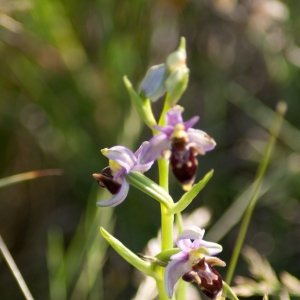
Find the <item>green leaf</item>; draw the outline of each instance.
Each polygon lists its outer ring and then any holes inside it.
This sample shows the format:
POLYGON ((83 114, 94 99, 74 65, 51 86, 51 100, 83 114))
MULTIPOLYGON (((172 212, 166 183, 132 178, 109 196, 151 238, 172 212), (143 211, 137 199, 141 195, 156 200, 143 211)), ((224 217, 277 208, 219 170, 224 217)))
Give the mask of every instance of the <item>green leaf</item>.
POLYGON ((136 109, 138 113, 143 120, 150 129, 153 130, 153 126, 157 124, 152 112, 150 99, 144 98, 138 95, 138 94, 133 88, 131 83, 125 75, 123 78, 126 87, 130 96, 132 103, 136 109))
POLYGON ((158 185, 150 179, 139 172, 137 172, 133 171, 126 175, 125 174, 126 179, 129 183, 137 188, 146 194, 158 201, 162 204, 163 204, 168 210, 173 202, 173 201, 171 197, 162 187, 158 185))
POLYGON ((126 247, 118 240, 107 232, 103 227, 100 227, 100 231, 102 235, 107 241, 115 250, 115 251, 129 263, 137 269, 143 273, 154 278, 154 279, 159 280, 159 275, 152 271, 150 263, 145 261, 139 257, 126 247))
POLYGON ((223 289, 222 296, 223 296, 231 300, 239 300, 237 296, 235 294, 231 289, 230 286, 228 286, 226 282, 223 281, 223 289))
POLYGON ((212 169, 210 172, 205 175, 203 179, 196 184, 193 185, 192 189, 184 194, 178 202, 174 204, 168 212, 169 216, 170 214, 174 214, 182 212, 192 201, 204 187, 210 179, 212 176, 214 171, 212 169))

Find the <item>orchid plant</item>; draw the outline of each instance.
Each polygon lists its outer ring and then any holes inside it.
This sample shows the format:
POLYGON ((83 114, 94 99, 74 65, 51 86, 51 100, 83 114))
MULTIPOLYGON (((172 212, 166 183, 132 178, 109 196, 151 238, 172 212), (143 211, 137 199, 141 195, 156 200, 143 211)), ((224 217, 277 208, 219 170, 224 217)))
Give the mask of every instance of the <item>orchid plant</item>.
POLYGON ((188 299, 186 282, 195 282, 206 297, 210 299, 238 299, 229 286, 223 280, 221 276, 215 268, 216 266, 225 267, 225 262, 214 256, 222 251, 222 246, 216 243, 203 240, 205 230, 193 225, 183 229, 181 213, 192 201, 212 177, 213 171, 205 175, 203 179, 197 182, 197 155, 203 155, 215 148, 216 144, 213 138, 203 131, 192 127, 198 122, 199 117, 195 116, 187 121, 183 121, 183 108, 177 104, 188 84, 189 72, 186 61, 185 39, 182 38, 178 49, 169 55, 165 63, 151 68, 142 81, 138 91, 134 90, 129 80, 124 76, 124 82, 132 102, 140 116, 153 133, 153 137, 148 142, 144 142, 135 153, 121 145, 102 150, 102 154, 109 159, 108 167, 104 168, 101 172, 93 175, 100 186, 106 188, 112 195, 111 199, 101 201, 96 204, 101 207, 120 205, 125 199, 129 191, 129 186, 132 185, 159 202, 161 209, 161 250, 154 256, 137 256, 117 239, 101 227, 100 232, 108 242, 123 258, 143 273, 154 278, 160 300, 173 299, 188 299), (174 175, 184 192, 183 196, 175 203, 168 191, 169 165, 174 175), (152 111, 152 103, 159 99, 165 94, 164 106, 157 123, 152 111), (156 160, 160 171, 158 183, 143 175, 151 167, 156 160), (175 215, 178 235, 175 248, 173 236, 175 215))

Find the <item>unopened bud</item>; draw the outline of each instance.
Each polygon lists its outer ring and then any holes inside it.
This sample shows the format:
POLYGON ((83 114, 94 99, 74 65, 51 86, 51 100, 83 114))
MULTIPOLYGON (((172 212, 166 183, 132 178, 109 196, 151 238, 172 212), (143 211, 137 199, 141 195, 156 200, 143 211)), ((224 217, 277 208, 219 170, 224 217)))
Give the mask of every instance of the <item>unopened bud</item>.
POLYGON ((166 65, 165 64, 161 64, 152 67, 149 69, 145 77, 142 81, 140 87, 141 92, 148 98, 152 101, 154 102, 159 99, 162 95, 166 93, 165 82, 167 75, 166 69, 166 65))
POLYGON ((167 59, 167 63, 168 72, 171 73, 175 71, 177 69, 182 67, 186 67, 186 57, 187 57, 186 53, 185 42, 185 38, 182 37, 181 40, 180 44, 177 50, 176 50, 169 55, 167 59))
POLYGON ((170 96, 169 100, 170 104, 171 105, 172 105, 176 104, 186 89, 188 84, 189 76, 189 70, 188 68, 184 66, 177 69, 172 73, 169 76, 166 81, 166 89, 170 96))

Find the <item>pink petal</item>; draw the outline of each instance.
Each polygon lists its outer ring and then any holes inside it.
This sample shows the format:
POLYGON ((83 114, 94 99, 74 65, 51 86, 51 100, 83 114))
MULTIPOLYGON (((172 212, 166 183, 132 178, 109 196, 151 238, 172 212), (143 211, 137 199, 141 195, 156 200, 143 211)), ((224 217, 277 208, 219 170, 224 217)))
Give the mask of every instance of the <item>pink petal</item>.
POLYGON ((155 160, 161 157, 162 156, 162 152, 166 150, 171 149, 171 147, 170 143, 165 134, 161 133, 156 135, 155 135, 143 149, 140 158, 140 162, 141 164, 145 164, 155 160))
POLYGON ((199 116, 195 116, 193 117, 189 120, 185 122, 184 121, 185 129, 186 131, 198 122, 200 118, 199 116))
POLYGON ((168 265, 165 270, 164 276, 166 295, 171 299, 173 295, 174 290, 174 286, 179 279, 186 273, 192 269, 189 265, 188 261, 178 260, 172 260, 168 265))
POLYGON ((173 126, 173 127, 177 125, 175 124, 182 124, 183 122, 182 115, 183 109, 181 106, 177 105, 176 105, 166 113, 166 121, 167 125, 173 126))
POLYGON ((215 148, 216 144, 216 143, 212 137, 211 137, 206 133, 204 131, 191 128, 189 128, 187 132, 189 141, 189 143, 195 143, 199 148, 204 150, 204 152, 209 151, 215 148))
POLYGON ((115 146, 107 150, 106 155, 106 157, 116 162, 121 166, 124 168, 126 174, 128 174, 131 170, 136 164, 137 160, 135 156, 131 150, 123 146, 115 146))

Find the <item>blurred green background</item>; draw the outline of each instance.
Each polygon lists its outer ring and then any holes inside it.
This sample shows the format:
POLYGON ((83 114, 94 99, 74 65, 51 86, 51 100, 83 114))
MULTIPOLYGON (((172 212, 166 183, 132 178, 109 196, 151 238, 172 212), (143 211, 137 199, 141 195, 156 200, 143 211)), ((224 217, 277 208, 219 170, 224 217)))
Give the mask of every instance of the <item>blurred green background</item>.
MULTIPOLYGON (((150 66, 164 62, 168 54, 176 48, 182 35, 186 38, 190 81, 180 103, 185 108, 184 119, 200 114, 201 119, 196 126, 213 136, 218 147, 204 157, 199 157, 198 179, 211 169, 215 170, 214 176, 186 212, 203 205, 209 209, 212 217, 207 230, 213 240, 219 239, 225 250, 219 257, 229 262, 239 227, 221 223, 224 233, 218 237, 218 228, 209 232, 228 207, 237 200, 253 181, 273 117, 273 110, 280 99, 288 103, 288 111, 265 180, 264 193, 258 203, 245 242, 267 258, 277 273, 285 270, 300 278, 300 205, 299 201, 300 193, 300 98, 300 0, 250 0, 163 0, 159 1, 75 0, 0 0, 0 155, 1 177, 39 169, 63 169, 63 176, 44 177, 9 187, 0 190, 0 232, 22 273, 35 299, 132 299, 137 287, 132 268, 107 246, 97 231, 102 224, 134 252, 142 252, 148 240, 156 235, 160 225, 159 204, 132 187, 125 202, 113 210, 96 207, 96 201, 107 197, 90 175, 102 170, 108 163, 98 150, 118 144, 122 144, 134 150, 152 135, 144 126, 131 105, 122 78, 126 74, 136 88, 150 66), (85 282, 84 266, 86 261, 97 266, 92 282, 85 282), (92 243, 99 241, 95 251, 102 254, 94 261, 89 255, 90 231, 93 231, 92 243), (60 260, 71 249, 68 260, 62 268, 60 260), (62 279, 66 273, 66 285, 62 279)), ((0 258, 0 299, 24 299, 4 260, 0 258)), ((179 199, 182 191, 172 176, 170 192, 174 199, 179 199)), ((247 266, 241 258, 235 274, 248 275, 247 266)), ((158 102, 152 105, 157 118, 163 103, 158 102)), ((157 167, 146 174, 157 181, 157 167)), ((234 214, 239 219, 239 207, 234 214)), ((227 269, 219 271, 225 275, 227 269)))

